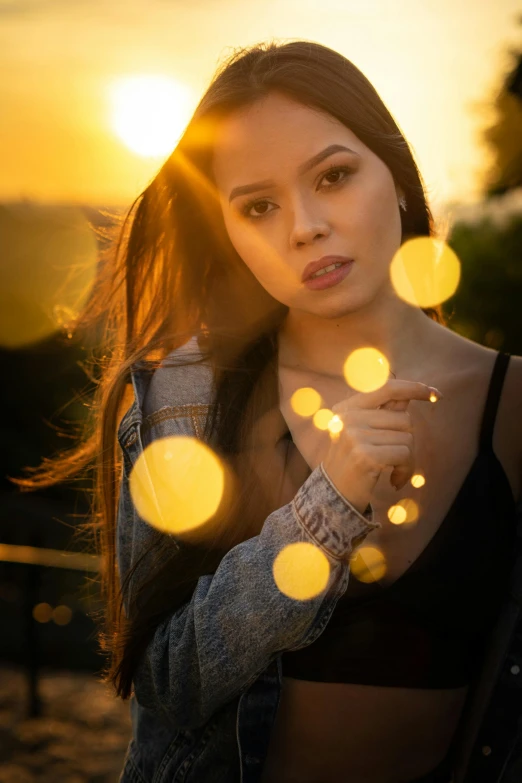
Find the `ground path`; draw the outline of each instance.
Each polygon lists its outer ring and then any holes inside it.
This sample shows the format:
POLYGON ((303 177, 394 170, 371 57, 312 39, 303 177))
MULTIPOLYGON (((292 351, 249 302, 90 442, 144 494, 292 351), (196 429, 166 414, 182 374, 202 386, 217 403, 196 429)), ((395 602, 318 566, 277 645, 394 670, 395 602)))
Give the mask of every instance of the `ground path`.
POLYGON ((114 697, 109 688, 92 674, 75 672, 58 672, 48 669, 42 669, 39 688, 42 704, 42 717, 27 719, 27 684, 23 669, 0 663, 0 783, 99 783, 117 783, 123 764, 123 759, 131 734, 129 704, 114 697))

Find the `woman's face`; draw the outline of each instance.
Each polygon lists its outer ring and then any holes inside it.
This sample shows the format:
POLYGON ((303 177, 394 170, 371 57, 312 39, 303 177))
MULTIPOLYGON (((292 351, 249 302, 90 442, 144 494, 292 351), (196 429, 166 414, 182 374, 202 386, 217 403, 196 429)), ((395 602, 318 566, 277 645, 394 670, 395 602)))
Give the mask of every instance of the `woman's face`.
POLYGON ((392 293, 388 267, 401 242, 401 226, 398 199, 401 193, 386 165, 345 126, 330 115, 311 109, 278 92, 274 92, 249 107, 236 111, 220 124, 216 137, 213 159, 213 170, 227 232, 236 251, 269 294, 285 305, 319 315, 335 317, 356 309, 375 298, 378 293, 392 293), (350 273, 337 285, 321 290, 309 290, 301 280, 306 265, 326 255, 344 256, 354 260, 350 273), (335 151, 310 167, 303 165, 333 144, 349 148, 335 151), (250 193, 233 193, 239 188, 264 181, 271 183, 256 186, 250 193))

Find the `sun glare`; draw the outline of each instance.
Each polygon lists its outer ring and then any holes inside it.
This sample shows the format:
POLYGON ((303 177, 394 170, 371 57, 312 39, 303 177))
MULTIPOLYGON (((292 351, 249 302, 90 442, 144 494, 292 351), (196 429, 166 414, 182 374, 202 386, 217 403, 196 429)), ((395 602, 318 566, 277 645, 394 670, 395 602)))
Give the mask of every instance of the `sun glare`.
POLYGON ((108 87, 109 97, 111 126, 116 134, 130 150, 144 157, 158 157, 168 155, 175 146, 190 118, 193 97, 190 89, 172 78, 160 75, 138 75, 122 77, 114 80, 108 87))

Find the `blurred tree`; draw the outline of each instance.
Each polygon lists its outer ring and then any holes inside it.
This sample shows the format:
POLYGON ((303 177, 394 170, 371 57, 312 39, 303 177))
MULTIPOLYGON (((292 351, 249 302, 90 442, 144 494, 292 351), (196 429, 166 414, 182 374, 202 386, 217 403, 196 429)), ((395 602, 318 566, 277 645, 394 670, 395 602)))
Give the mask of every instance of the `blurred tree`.
MULTIPOLYGON (((503 76, 503 84, 492 103, 496 116, 494 122, 482 132, 482 137, 492 156, 492 163, 484 175, 483 188, 486 198, 503 194, 510 189, 522 186, 522 44, 518 50, 512 49, 508 52, 507 76, 503 76)), ((522 25, 522 14, 518 19, 518 23, 522 25)))
MULTIPOLYGON (((517 49, 510 49, 507 54, 499 91, 478 106, 482 117, 486 111, 494 110, 494 119, 482 130, 481 135, 492 161, 482 174, 482 187, 484 202, 474 205, 471 217, 460 217, 453 226, 447 240, 461 260, 461 282, 455 295, 442 305, 450 327, 472 340, 495 349, 518 355, 522 355, 522 320, 520 316, 520 304, 522 300, 522 214, 516 204, 522 188, 522 41, 517 49)), ((522 26, 522 14, 516 21, 522 26)))
POLYGON ((510 216, 500 224, 488 216, 475 223, 459 222, 455 224, 447 241, 457 254, 461 262, 461 283, 454 296, 444 303, 443 310, 452 329, 481 344, 510 353, 522 355, 522 320, 520 316, 522 297, 522 214, 510 216))

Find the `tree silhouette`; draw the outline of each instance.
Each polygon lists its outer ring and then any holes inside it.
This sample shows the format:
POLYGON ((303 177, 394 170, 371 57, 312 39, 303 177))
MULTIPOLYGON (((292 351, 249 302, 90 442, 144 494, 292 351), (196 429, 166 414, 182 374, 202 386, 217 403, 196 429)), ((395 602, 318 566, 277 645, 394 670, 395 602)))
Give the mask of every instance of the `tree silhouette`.
MULTIPOLYGON (((496 113, 494 123, 482 131, 482 138, 492 157, 492 162, 483 176, 483 191, 486 198, 501 195, 514 188, 522 187, 522 42, 518 49, 509 49, 506 58, 506 72, 502 78, 502 86, 492 101, 492 105, 496 113)), ((522 26, 522 15, 516 21, 522 26)))

